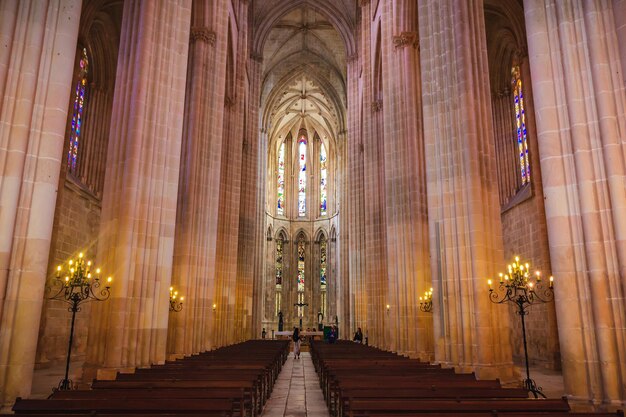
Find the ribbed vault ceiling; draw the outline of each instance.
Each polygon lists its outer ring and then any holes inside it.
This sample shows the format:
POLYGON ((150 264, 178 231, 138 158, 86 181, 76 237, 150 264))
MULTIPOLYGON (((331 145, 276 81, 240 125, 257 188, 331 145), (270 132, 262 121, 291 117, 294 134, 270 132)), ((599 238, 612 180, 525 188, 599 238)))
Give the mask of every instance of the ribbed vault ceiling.
MULTIPOLYGON (((270 29, 265 34, 262 50, 263 64, 263 82, 261 94, 261 102, 263 113, 263 125, 267 130, 271 141, 286 137, 288 131, 295 135, 300 128, 304 128, 335 140, 345 127, 346 89, 346 48, 344 42, 337 29, 323 13, 305 1, 294 7, 286 2, 273 1, 287 7, 285 13, 274 20, 270 29)), ((337 2, 343 11, 349 9, 355 0, 341 0, 337 2)), ((258 3, 259 18, 264 7, 270 7, 271 0, 258 3)))

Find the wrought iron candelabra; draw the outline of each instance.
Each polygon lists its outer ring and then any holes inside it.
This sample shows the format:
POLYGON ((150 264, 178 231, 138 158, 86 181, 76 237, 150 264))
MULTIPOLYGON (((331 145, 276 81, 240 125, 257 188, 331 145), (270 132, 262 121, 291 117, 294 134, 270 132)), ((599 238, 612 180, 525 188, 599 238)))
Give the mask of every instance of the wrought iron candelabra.
POLYGON ((178 312, 182 310, 183 305, 184 297, 182 297, 178 298, 178 291, 174 291, 174 287, 169 287, 170 294, 169 303, 170 301, 169 311, 178 312))
POLYGON ((433 288, 429 288, 431 289, 427 291, 426 290, 423 297, 421 296, 419 297, 420 303, 419 309, 423 312, 432 312, 432 298, 433 288))
POLYGON ((531 276, 529 263, 524 264, 520 262, 519 257, 515 257, 515 261, 511 264, 507 266, 508 274, 499 273, 499 286, 494 290, 492 279, 488 280, 489 288, 489 297, 492 302, 497 304, 512 303, 516 305, 517 311, 521 318, 524 354, 525 355, 526 377, 523 382, 524 388, 533 394, 536 399, 539 396, 546 397, 530 376, 529 368, 525 320, 525 316, 529 314, 528 307, 534 304, 538 304, 550 302, 554 300, 553 284, 553 276, 549 277, 548 286, 542 279, 540 271, 536 271, 533 279, 531 276))
POLYGON ((57 266, 56 278, 47 290, 48 292, 57 291, 50 299, 66 302, 71 306, 68 309, 72 314, 65 373, 65 378, 59 383, 58 390, 71 390, 72 381, 68 377, 76 314, 80 309, 80 305, 85 302, 92 301, 106 301, 110 296, 110 285, 112 281, 111 277, 106 278, 106 283, 101 283, 100 276, 101 271, 98 267, 95 271, 95 275, 91 274, 92 265, 92 261, 85 261, 83 253, 79 253, 78 258, 69 260, 65 268, 61 265, 57 266))

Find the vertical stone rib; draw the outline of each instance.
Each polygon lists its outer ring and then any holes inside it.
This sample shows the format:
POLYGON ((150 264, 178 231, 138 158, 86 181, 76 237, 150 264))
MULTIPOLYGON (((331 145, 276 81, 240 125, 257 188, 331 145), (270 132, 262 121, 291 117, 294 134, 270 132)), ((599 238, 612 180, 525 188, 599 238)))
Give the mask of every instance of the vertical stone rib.
POLYGON ((559 334, 566 394, 581 406, 622 407, 626 402, 626 330, 626 304, 624 298, 626 287, 626 196, 624 181, 626 175, 625 146, 623 134, 626 130, 624 85, 619 75, 620 65, 612 7, 606 2, 590 2, 578 1, 563 3, 547 0, 527 0, 524 5, 530 58, 537 123, 551 259, 554 274, 557 279, 555 303, 559 322, 559 334))
POLYGON ((188 47, 191 0, 174 1, 125 3, 109 147, 109 167, 104 190, 99 253, 104 272, 114 277, 111 300, 95 305, 89 339, 90 348, 87 359, 90 377, 99 366, 116 369, 161 362, 165 359, 168 312, 168 289, 171 279, 182 127, 188 47))
POLYGON ((81 5, 80 1, 52 0, 44 5, 29 2, 5 1, 0 3, 0 37, 4 46, 0 52, 0 88, 1 92, 0 116, 0 404, 6 411, 17 395, 24 397, 30 394, 49 251, 71 85, 73 60, 77 39, 81 5))
POLYGON ((424 127, 431 250, 442 252, 442 263, 438 266, 433 257, 432 268, 442 267, 442 282, 434 282, 435 292, 442 292, 442 310, 447 310, 442 327, 435 328, 437 361, 476 371, 480 377, 512 378, 513 371, 506 320, 489 301, 486 278, 494 275, 502 265, 502 245, 495 163, 495 152, 493 146, 485 33, 482 1, 447 0, 443 1, 419 0, 419 10, 424 110, 424 127))

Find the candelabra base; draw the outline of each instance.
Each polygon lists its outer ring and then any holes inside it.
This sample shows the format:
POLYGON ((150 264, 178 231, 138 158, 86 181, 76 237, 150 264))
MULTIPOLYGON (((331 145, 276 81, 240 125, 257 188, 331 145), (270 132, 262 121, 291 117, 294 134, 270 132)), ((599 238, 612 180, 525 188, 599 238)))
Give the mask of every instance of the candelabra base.
POLYGON ((61 380, 58 386, 58 390, 72 390, 72 380, 65 378, 61 380))
POLYGON ((542 398, 547 398, 545 394, 542 392, 542 388, 537 386, 537 385, 533 379, 528 378, 524 380, 523 381, 523 387, 531 393, 532 393, 535 398, 539 398, 539 396, 544 397, 542 398))

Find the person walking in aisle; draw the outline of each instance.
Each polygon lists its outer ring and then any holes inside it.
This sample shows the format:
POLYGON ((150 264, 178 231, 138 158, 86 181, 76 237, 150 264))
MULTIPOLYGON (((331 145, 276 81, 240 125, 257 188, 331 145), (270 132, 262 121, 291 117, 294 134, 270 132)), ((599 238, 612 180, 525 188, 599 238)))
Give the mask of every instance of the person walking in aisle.
POLYGON ((300 347, 301 343, 300 336, 299 328, 298 327, 294 327, 293 333, 292 335, 292 339, 294 343, 294 359, 299 359, 300 357, 300 347))

